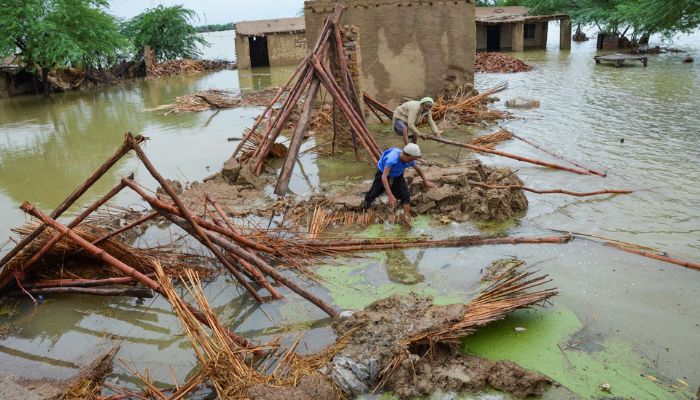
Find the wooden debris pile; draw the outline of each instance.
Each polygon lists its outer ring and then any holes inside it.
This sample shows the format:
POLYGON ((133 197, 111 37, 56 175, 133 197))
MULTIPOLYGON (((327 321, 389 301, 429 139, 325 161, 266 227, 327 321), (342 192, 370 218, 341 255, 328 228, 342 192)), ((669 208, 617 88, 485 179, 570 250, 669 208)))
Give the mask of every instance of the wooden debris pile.
POLYGON ((259 91, 247 91, 240 94, 231 91, 214 89, 200 91, 192 95, 178 96, 175 103, 165 104, 145 111, 166 111, 165 116, 171 113, 198 112, 215 109, 216 110, 255 106, 263 106, 269 103, 279 88, 267 88, 259 91))
POLYGON ((287 82, 256 120, 253 126, 247 132, 232 157, 240 156, 240 160, 252 164, 253 170, 258 176, 262 171, 263 166, 273 145, 284 128, 287 121, 305 92, 303 103, 289 146, 289 150, 282 167, 275 189, 276 194, 281 195, 287 192, 290 177, 297 160, 300 148, 315 105, 316 97, 322 85, 329 94, 334 103, 350 126, 355 146, 356 159, 359 159, 358 146, 363 146, 372 162, 376 163, 381 154, 381 149, 366 125, 344 51, 339 22, 344 10, 343 6, 337 5, 333 13, 325 20, 318 40, 287 82), (331 68, 331 61, 337 64, 342 82, 342 86, 335 78, 331 68), (271 110, 285 92, 280 108, 275 113, 271 110), (252 147, 247 143, 252 138, 258 143, 252 147), (258 128, 265 121, 264 128, 259 133, 258 128), (334 57, 328 56, 332 50, 334 57))
POLYGON ((517 58, 501 52, 477 52, 475 59, 475 72, 500 73, 509 73, 530 71, 533 67, 527 64, 523 61, 517 58))
POLYGON ((175 60, 165 61, 154 64, 150 71, 148 71, 148 78, 156 78, 187 73, 192 73, 205 71, 231 68, 235 67, 235 64, 225 61, 200 60, 188 59, 181 60, 175 60))

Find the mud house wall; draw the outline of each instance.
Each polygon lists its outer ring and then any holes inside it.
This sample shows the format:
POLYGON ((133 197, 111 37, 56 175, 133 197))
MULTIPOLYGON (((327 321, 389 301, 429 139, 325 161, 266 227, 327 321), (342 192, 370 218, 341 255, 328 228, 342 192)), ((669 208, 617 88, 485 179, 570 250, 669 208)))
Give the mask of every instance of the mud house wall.
POLYGON ((297 64, 306 56, 307 51, 305 31, 300 33, 271 34, 267 35, 269 60, 271 66, 275 66, 297 64))
MULTIPOLYGON (((459 83, 473 84, 475 41, 474 3, 466 0, 455 1, 383 0, 347 0, 342 3, 347 7, 340 23, 356 25, 359 29, 360 65, 362 76, 363 89, 381 101, 406 97, 418 98, 427 95, 435 95, 444 88, 446 80, 451 79, 459 83)), ((317 0, 305 2, 305 15, 308 44, 316 42, 325 17, 332 12, 335 3, 327 0, 317 0)))
MULTIPOLYGON (((298 32, 294 33, 266 34, 270 66, 279 66, 295 64, 300 62, 307 53, 306 38, 305 32, 298 32)), ((249 42, 249 36, 237 34, 235 39, 236 57, 237 65, 239 69, 247 69, 251 68, 251 64, 249 42)))
POLYGON ((236 61, 238 69, 249 69, 251 66, 250 53, 248 40, 248 36, 244 35, 236 34, 235 41, 236 61))
MULTIPOLYGON (((524 39, 524 48, 546 48, 548 22, 535 22, 535 38, 524 39)), ((514 24, 504 23, 500 25, 501 27, 501 40, 500 45, 502 50, 512 50, 512 31, 514 28, 514 24)), ((476 26, 477 50, 487 50, 487 24, 477 24, 476 26)))

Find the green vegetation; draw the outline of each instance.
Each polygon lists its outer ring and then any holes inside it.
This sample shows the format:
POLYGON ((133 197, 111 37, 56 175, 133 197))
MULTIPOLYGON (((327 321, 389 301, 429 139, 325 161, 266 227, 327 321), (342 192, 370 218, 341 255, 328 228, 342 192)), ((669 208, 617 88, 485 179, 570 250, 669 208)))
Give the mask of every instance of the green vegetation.
POLYGON ((127 43, 123 36, 119 33, 115 18, 107 13, 108 0, 0 0, 0 57, 16 55, 20 64, 30 72, 41 72, 44 94, 47 95, 49 90, 48 75, 50 69, 61 67, 82 67, 86 69, 112 64, 127 43))
POLYGON ((530 8, 532 13, 537 14, 565 13, 571 15, 573 22, 583 25, 595 25, 601 32, 629 37, 632 42, 642 42, 652 34, 658 33, 668 36, 678 33, 687 33, 700 26, 700 2, 696 0, 649 0, 645 1, 633 0, 520 0, 519 3, 530 8))
POLYGON ((220 24, 213 24, 203 25, 195 27, 196 32, 202 33, 203 32, 215 32, 220 31, 235 30, 235 23, 231 22, 230 23, 220 24))
POLYGON ((201 54, 197 46, 199 44, 208 44, 204 39, 200 37, 192 23, 197 14, 192 10, 177 6, 167 7, 159 6, 152 9, 148 9, 125 23, 123 29, 125 36, 129 37, 133 47, 137 54, 142 54, 143 45, 147 45, 155 50, 156 59, 160 61, 181 58, 198 58, 201 54))

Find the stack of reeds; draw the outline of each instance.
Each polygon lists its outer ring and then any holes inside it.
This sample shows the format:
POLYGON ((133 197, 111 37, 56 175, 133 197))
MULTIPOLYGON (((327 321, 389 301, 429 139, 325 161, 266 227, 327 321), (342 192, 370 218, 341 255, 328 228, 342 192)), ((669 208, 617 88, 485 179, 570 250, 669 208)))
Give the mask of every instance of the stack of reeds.
MULTIPOLYGON (((467 304, 463 316, 459 322, 449 322, 442 326, 431 327, 423 330, 402 340, 395 350, 395 354, 391 361, 385 366, 381 373, 382 378, 378 387, 384 386, 398 366, 408 357, 419 349, 430 349, 437 344, 458 345, 463 338, 485 325, 504 318, 507 314, 519 309, 525 308, 544 303, 558 293, 554 287, 533 291, 529 291, 552 281, 546 274, 537 276, 535 272, 521 272, 516 270, 520 264, 515 264, 495 278, 493 284, 482 290, 478 296, 467 304)), ((422 351, 420 355, 424 356, 429 352, 422 351)))
POLYGON ((347 60, 344 52, 339 21, 345 9, 340 5, 336 5, 334 12, 326 19, 320 33, 318 40, 310 52, 300 64, 292 76, 257 119, 234 153, 233 158, 245 149, 246 143, 264 120, 268 122, 262 133, 262 142, 252 154, 243 154, 241 158, 251 163, 256 174, 260 174, 267 156, 301 98, 306 93, 289 147, 289 151, 282 167, 275 190, 279 195, 287 193, 289 180, 299 154, 299 150, 315 103, 316 96, 321 85, 326 89, 343 116, 350 126, 354 141, 360 144, 368 153, 372 161, 376 163, 381 154, 381 149, 367 127, 347 64, 347 60), (336 81, 329 65, 330 59, 328 55, 332 47, 334 56, 333 61, 339 66, 343 87, 336 81), (290 88, 277 112, 271 112, 272 107, 276 104, 284 91, 290 88))

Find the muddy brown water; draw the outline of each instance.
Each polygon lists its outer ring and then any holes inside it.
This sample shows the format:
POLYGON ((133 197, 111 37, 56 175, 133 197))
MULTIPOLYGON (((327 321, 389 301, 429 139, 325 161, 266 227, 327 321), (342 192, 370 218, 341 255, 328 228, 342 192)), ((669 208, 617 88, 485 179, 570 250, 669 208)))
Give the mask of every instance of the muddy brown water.
MULTIPOLYGON (((595 42, 574 43, 571 51, 558 51, 554 29, 547 50, 515 54, 535 66, 532 72, 516 74, 476 74, 477 86, 483 89, 506 79, 510 88, 500 94, 501 102, 520 95, 542 101, 539 109, 514 111, 519 118, 501 125, 578 161, 609 172, 607 178, 567 174, 491 156, 480 157, 485 163, 511 166, 528 186, 586 191, 604 187, 640 189, 631 196, 578 198, 527 194, 530 204, 527 215, 516 223, 498 229, 510 235, 543 235, 550 228, 587 232, 654 247, 680 258, 700 261, 700 148, 698 144, 700 64, 681 64, 685 52, 650 56, 649 66, 617 68, 594 64, 595 42)), ((25 199, 49 212, 117 147, 127 129, 151 137, 145 151, 165 176, 183 181, 199 180, 219 169, 236 144, 226 139, 239 136, 260 110, 252 108, 167 116, 143 111, 200 89, 259 88, 284 83, 294 67, 247 71, 225 71, 151 81, 141 81, 45 98, 30 96, 0 100, 0 236, 4 242, 11 228, 26 221, 17 208, 25 199)), ((653 366, 652 374, 687 381, 692 389, 700 385, 698 354, 700 343, 700 273, 621 252, 583 239, 561 246, 499 246, 458 249, 406 250, 401 255, 377 253, 360 260, 344 260, 351 268, 333 270, 343 284, 305 285, 340 307, 365 304, 388 293, 415 290, 453 301, 464 299, 480 278, 480 271, 495 259, 516 256, 550 274, 561 293, 553 303, 573 310, 592 332, 631 343, 636 351, 653 366)), ((15 332, 0 342, 0 373, 29 377, 66 377, 75 371, 74 364, 90 358, 96 345, 115 341, 123 344, 118 357, 167 384, 171 382, 170 367, 182 383, 195 364, 189 345, 167 303, 159 298, 138 305, 134 300, 69 296, 48 297, 35 311, 27 300, 20 300, 11 318, 3 310, 1 319, 16 326, 15 332)), ((221 319, 234 330, 263 341, 281 333, 287 342, 304 333, 301 351, 313 351, 334 340, 325 314, 291 294, 285 302, 257 305, 224 275, 207 285, 206 292, 221 319)), ((365 184, 373 168, 307 153, 292 178, 291 189, 303 195, 343 179, 343 185, 365 184)), ((114 185, 119 177, 135 171, 137 180, 154 190, 155 183, 131 155, 121 162, 80 203, 84 205, 114 185)), ((375 226, 374 234, 433 234, 441 236, 483 233, 485 228, 468 223, 444 225, 417 224, 412 233, 375 226)), ((138 243, 156 244, 178 233, 172 227, 161 225, 151 227, 138 243)), ((472 157, 468 153, 430 143, 424 148, 428 157, 443 159, 472 157)), ((700 59, 700 33, 680 37, 673 45, 700 59)), ((530 157, 557 161, 515 140, 498 148, 530 157)), ((119 195, 117 204, 138 208, 143 206, 133 194, 119 195)), ((134 380, 119 366, 110 379, 129 384, 134 380)), ((467 141, 467 135, 448 130, 446 136, 467 141)), ((385 136, 382 143, 400 143, 397 137, 385 136)))

